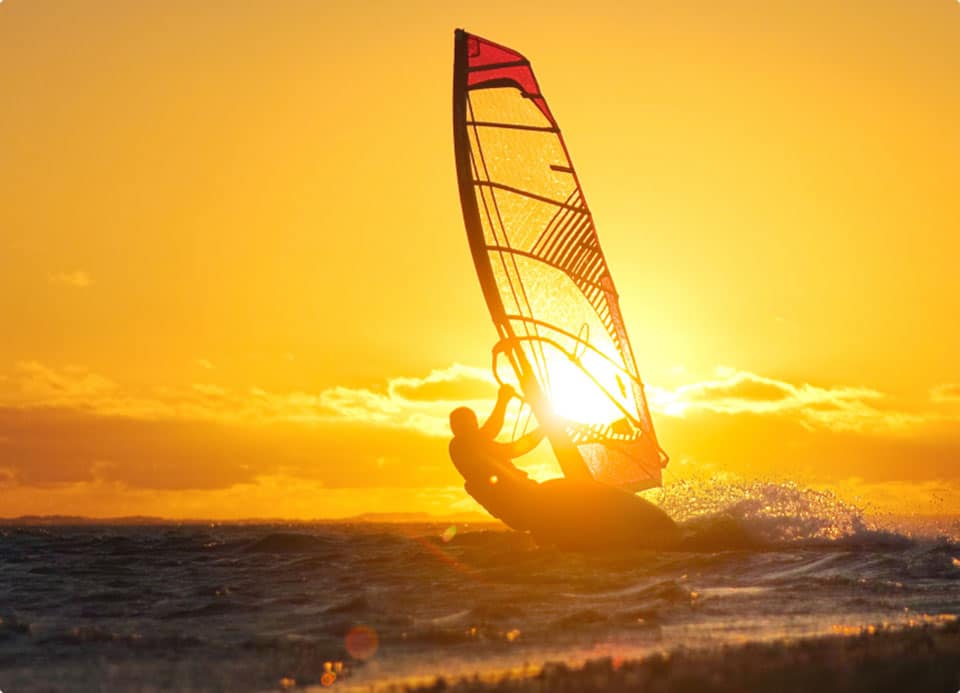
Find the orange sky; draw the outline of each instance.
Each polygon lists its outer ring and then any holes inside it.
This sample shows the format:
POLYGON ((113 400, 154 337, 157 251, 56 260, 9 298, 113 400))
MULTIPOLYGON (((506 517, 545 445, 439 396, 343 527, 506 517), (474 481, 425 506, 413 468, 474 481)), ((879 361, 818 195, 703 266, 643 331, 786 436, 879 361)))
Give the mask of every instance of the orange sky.
POLYGON ((458 205, 450 128, 452 33, 456 25, 516 48, 530 57, 571 149, 616 280, 663 445, 674 457, 666 481, 699 473, 787 478, 861 497, 877 507, 940 513, 960 510, 960 281, 954 268, 960 247, 956 162, 960 160, 960 4, 943 0, 766 2, 484 3, 466 10, 446 3, 333 3, 292 0, 233 3, 3 0, 0 4, 0 191, 0 513, 154 514, 175 517, 330 516, 372 511, 472 509, 445 454, 444 413, 464 399, 483 407, 492 390, 486 370, 494 335, 472 268, 458 205))

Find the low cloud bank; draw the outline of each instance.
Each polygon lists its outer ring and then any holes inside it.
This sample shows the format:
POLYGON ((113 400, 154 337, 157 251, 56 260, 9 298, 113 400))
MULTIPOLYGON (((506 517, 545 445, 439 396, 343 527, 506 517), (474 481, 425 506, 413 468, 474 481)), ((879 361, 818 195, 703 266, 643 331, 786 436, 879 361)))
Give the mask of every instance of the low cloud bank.
MULTIPOLYGON (((134 492, 152 493, 174 504, 165 515, 187 516, 186 506, 176 504, 177 493, 189 492, 195 500, 207 493, 214 504, 230 489, 263 485, 263 479, 299 480, 306 487, 356 499, 358 511, 375 507, 364 489, 397 489, 398 497, 413 497, 415 489, 461 489, 462 482, 447 459, 448 411, 465 402, 484 414, 490 407, 497 388, 486 370, 457 364, 418 377, 402 376, 363 388, 334 387, 316 392, 273 392, 257 387, 238 389, 207 381, 187 387, 136 391, 81 367, 54 368, 35 362, 22 362, 0 378, 0 484, 6 499, 20 497, 22 509, 49 492, 80 500, 84 490, 100 489, 89 498, 114 497, 117 511, 134 492)), ((864 488, 887 489, 926 482, 931 489, 960 482, 960 415, 957 385, 937 385, 923 404, 909 407, 887 394, 869 388, 791 383, 742 370, 719 369, 710 378, 668 389, 648 387, 661 442, 674 459, 667 476, 691 469, 786 478, 812 484, 858 479, 864 488)), ((533 460, 537 477, 550 476, 548 459, 533 460)), ((276 484, 272 488, 282 508, 286 493, 276 484)), ((2 514, 14 514, 8 503, 2 514)), ((460 490, 450 498, 466 498, 460 490)))

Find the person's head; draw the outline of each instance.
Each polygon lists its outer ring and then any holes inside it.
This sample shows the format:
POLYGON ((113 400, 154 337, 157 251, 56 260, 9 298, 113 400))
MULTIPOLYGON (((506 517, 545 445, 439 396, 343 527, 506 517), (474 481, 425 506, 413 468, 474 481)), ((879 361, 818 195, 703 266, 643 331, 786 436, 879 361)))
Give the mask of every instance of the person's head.
POLYGON ((455 436, 469 436, 476 433, 479 429, 477 417, 474 411, 467 407, 459 407, 450 413, 449 421, 451 430, 455 436))

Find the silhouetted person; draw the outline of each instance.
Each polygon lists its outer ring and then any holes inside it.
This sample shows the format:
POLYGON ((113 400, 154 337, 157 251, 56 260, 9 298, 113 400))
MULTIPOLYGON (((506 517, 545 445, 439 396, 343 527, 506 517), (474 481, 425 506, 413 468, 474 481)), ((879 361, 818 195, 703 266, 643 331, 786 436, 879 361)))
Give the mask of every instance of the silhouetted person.
POLYGON ((503 385, 499 390, 496 404, 484 425, 480 427, 475 412, 467 407, 456 408, 450 415, 450 426, 454 436, 449 446, 449 454, 455 466, 465 480, 465 490, 493 515, 515 529, 530 529, 532 515, 536 513, 536 497, 539 485, 513 464, 512 460, 533 450, 544 436, 539 427, 511 443, 500 443, 495 440, 503 426, 507 404, 517 394, 511 385, 503 385))
POLYGON ((450 413, 450 426, 454 436, 449 446, 450 457, 464 479, 466 491, 492 515, 514 529, 531 532, 537 542, 577 550, 611 547, 667 548, 677 546, 681 537, 678 528, 664 512, 647 501, 627 492, 595 481, 574 447, 560 451, 568 462, 564 468, 565 476, 538 484, 513 464, 512 460, 533 450, 545 435, 540 427, 511 443, 500 443, 495 440, 503 425, 507 405, 516 392, 510 385, 500 387, 496 404, 486 422, 480 427, 474 411, 463 406, 450 413))

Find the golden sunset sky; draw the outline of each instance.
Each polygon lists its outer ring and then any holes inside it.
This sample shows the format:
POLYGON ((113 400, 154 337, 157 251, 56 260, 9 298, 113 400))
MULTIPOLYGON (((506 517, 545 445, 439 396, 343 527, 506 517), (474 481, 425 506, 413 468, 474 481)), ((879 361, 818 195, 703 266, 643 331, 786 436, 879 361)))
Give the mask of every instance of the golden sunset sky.
POLYGON ((490 406, 489 354, 496 336, 481 297, 462 225, 452 152, 451 87, 453 31, 458 25, 529 56, 576 163, 618 288, 662 444, 673 456, 666 482, 702 475, 786 480, 835 491, 872 509, 936 514, 960 510, 960 183, 960 4, 951 0, 535 2, 428 2, 2 0, 0 21, 0 516, 63 514, 225 518, 342 516, 367 511, 474 510, 446 454, 446 412, 463 401, 490 406))

